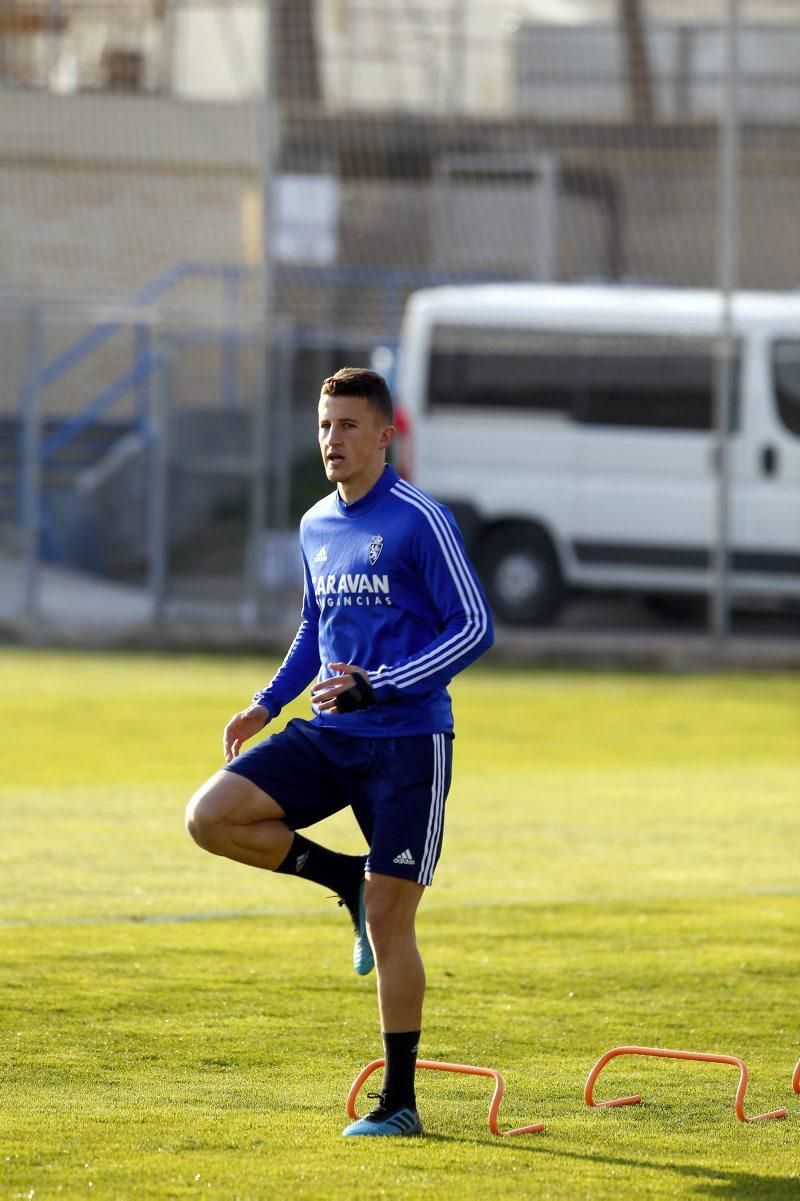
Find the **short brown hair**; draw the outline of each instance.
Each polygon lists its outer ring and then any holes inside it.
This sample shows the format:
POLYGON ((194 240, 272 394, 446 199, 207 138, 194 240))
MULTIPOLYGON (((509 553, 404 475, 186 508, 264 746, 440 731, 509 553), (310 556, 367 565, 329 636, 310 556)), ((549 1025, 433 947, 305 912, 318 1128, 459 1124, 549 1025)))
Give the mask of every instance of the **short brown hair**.
POLYGON ((338 396, 355 396, 364 398, 388 425, 392 425, 394 418, 393 403, 387 383, 383 377, 370 369, 346 366, 340 369, 333 375, 324 380, 321 391, 321 395, 338 396))

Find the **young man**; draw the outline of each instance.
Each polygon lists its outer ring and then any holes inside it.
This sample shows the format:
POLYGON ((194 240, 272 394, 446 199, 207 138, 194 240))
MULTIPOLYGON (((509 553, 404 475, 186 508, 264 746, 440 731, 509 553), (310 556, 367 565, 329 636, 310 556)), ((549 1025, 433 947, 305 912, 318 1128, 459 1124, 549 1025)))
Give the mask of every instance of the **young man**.
POLYGON ((319 404, 319 442, 326 474, 337 489, 306 513, 299 529, 306 581, 301 624, 284 662, 268 686, 255 694, 252 705, 232 717, 223 734, 226 765, 202 786, 189 803, 186 823, 193 838, 204 849, 255 867, 304 877, 334 891, 350 914, 356 933, 353 966, 362 976, 377 965, 378 1003, 387 1063, 379 1106, 344 1130, 346 1136, 422 1134, 413 1088, 426 978, 415 940, 415 914, 425 887, 430 884, 441 849, 445 800, 450 786, 453 720, 447 682, 491 645, 493 634, 489 609, 450 512, 401 478, 384 460, 395 433, 391 397, 383 378, 365 369, 343 368, 323 383, 319 404), (350 805, 371 849, 367 857, 334 853, 297 832, 350 805), (310 693, 314 719, 293 722, 244 753, 243 746, 316 678, 310 693))

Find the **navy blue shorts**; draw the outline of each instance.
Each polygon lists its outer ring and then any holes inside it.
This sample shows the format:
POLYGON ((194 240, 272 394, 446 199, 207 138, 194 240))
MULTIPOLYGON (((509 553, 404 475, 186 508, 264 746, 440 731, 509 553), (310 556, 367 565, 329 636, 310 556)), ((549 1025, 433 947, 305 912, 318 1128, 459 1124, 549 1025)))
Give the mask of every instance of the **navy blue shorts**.
POLYGON ((450 788, 452 761, 452 734, 441 733, 370 739, 331 732, 302 719, 293 719, 287 726, 236 758, 226 769, 248 779, 280 805, 292 830, 308 827, 350 806, 370 847, 366 870, 430 885, 442 845, 445 801, 450 788))

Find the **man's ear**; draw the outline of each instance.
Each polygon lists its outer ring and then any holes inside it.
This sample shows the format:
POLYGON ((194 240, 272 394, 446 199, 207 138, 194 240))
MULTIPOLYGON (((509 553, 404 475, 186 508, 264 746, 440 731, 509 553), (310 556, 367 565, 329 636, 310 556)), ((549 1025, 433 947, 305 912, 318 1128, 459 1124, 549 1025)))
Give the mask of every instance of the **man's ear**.
POLYGON ((387 449, 394 439, 396 435, 396 428, 391 425, 384 428, 380 437, 379 444, 382 449, 387 449))

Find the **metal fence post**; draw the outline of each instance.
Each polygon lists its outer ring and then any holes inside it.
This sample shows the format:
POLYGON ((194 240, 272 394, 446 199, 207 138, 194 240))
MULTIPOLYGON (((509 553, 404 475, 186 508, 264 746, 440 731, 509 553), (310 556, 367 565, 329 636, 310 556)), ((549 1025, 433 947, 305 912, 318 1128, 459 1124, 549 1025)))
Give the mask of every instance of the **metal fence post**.
POLYGON ((291 321, 284 319, 274 325, 270 351, 262 360, 272 368, 270 388, 254 413, 252 436, 253 471, 248 538, 248 592, 242 613, 244 622, 263 616, 270 622, 279 623, 283 617, 282 606, 287 579, 286 536, 290 526, 293 453, 292 422, 292 388, 294 364, 294 333, 291 321))
POLYGON ((22 437, 22 475, 21 518, 24 552, 24 589, 23 608, 25 619, 33 626, 40 616, 40 553, 42 486, 40 391, 40 375, 42 360, 42 310, 37 306, 29 310, 26 379, 21 399, 22 437))
POLYGON ((715 377, 715 464, 717 475, 715 535, 712 557, 710 628, 714 637, 721 642, 729 634, 730 616, 729 578, 730 562, 730 438, 731 396, 735 355, 735 341, 733 323, 733 299, 738 273, 738 225, 740 154, 740 137, 738 103, 738 68, 739 0, 728 0, 725 46, 725 74, 719 171, 720 228, 718 282, 722 300, 721 327, 715 377))
MULTIPOLYGON (((261 586, 262 560, 266 519, 268 459, 267 444, 270 421, 269 404, 274 391, 268 377, 273 358, 266 344, 261 349, 257 377, 258 385, 254 390, 251 401, 250 482, 245 571, 245 589, 240 611, 240 623, 245 626, 255 626, 261 618, 261 586)), ((267 330, 267 342, 275 332, 267 330)))
POLYGON ((240 344, 236 336, 237 328, 237 310, 240 278, 237 268, 228 266, 223 271, 223 294, 224 324, 221 336, 220 361, 220 395, 222 406, 225 411, 232 411, 238 407, 239 395, 239 384, 238 380, 240 344))
POLYGON ((279 23, 277 19, 275 0, 263 0, 264 22, 264 93, 260 116, 261 202, 261 278, 264 342, 252 395, 253 442, 251 468, 250 515, 248 534, 245 593, 239 612, 242 625, 254 625, 260 620, 262 607, 261 584, 263 544, 267 518, 267 488, 268 456, 266 443, 275 393, 276 324, 274 210, 275 180, 280 156, 281 116, 277 69, 279 23))
POLYGON ((280 322, 280 339, 276 364, 276 385, 273 395, 271 434, 273 450, 271 461, 272 488, 271 495, 272 523, 275 529, 282 531, 288 530, 290 521, 293 454, 292 404, 294 365, 294 328, 290 319, 286 318, 280 322))
MULTIPOLYGON (((149 415, 151 391, 150 372, 143 374, 136 387, 136 411, 137 421, 140 429, 146 427, 149 415)), ((134 357, 133 368, 135 372, 139 365, 149 357, 151 345, 151 331, 149 325, 142 323, 137 323, 134 328, 134 357)))
POLYGON ((150 429, 149 445, 150 449, 148 498, 147 502, 148 592, 151 599, 153 620, 158 621, 163 618, 166 608, 168 568, 169 534, 168 512, 169 492, 171 391, 172 347, 164 338, 159 348, 150 429))

